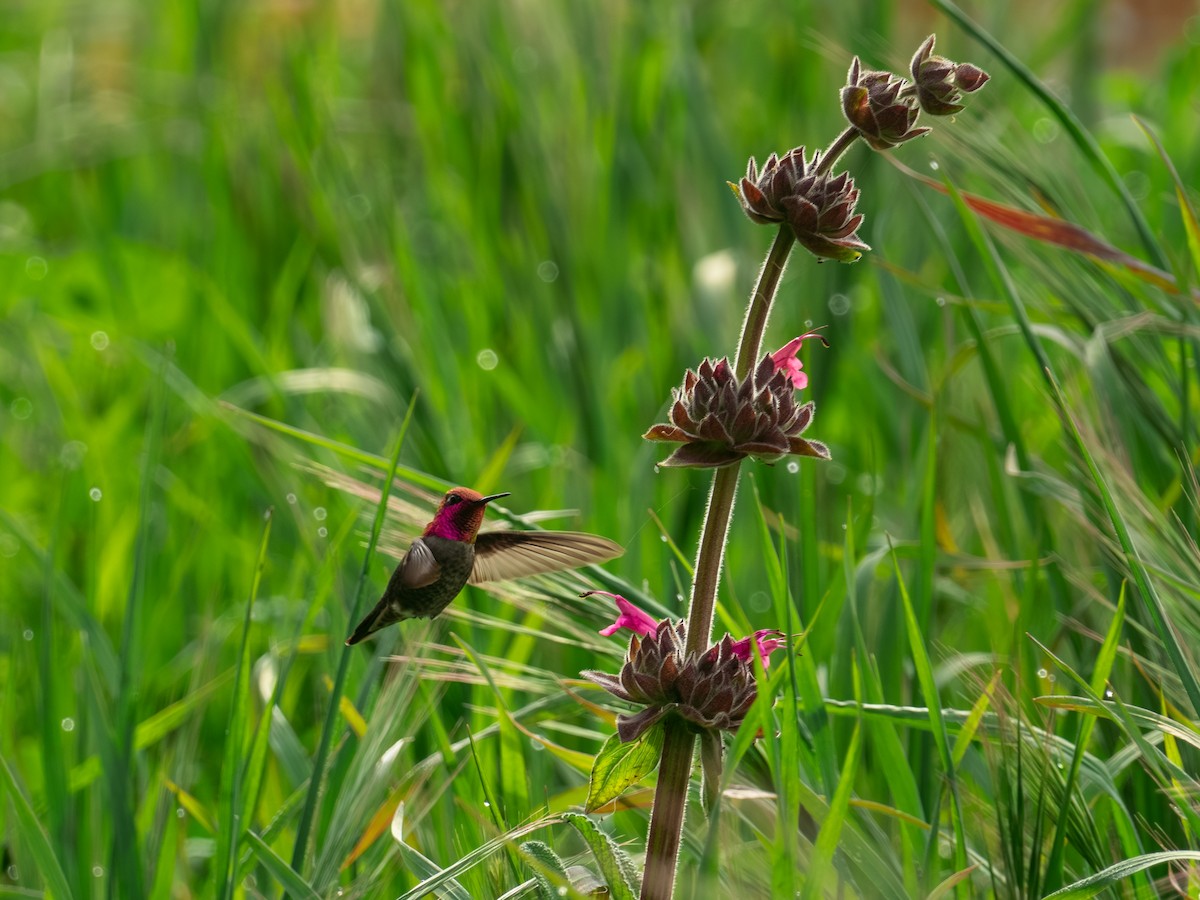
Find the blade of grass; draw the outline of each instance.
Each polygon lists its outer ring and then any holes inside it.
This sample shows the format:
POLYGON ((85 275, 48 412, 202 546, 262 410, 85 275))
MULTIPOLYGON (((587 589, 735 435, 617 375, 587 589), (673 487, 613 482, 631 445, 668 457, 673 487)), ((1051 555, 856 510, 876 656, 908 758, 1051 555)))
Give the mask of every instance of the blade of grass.
POLYGON ((303 900, 321 900, 320 895, 280 856, 253 830, 247 830, 245 836, 248 845, 267 871, 274 877, 290 896, 294 896, 303 900))
POLYGON ((399 900, 420 900, 446 883, 456 878, 508 845, 519 846, 521 839, 541 829, 563 821, 559 816, 549 816, 514 828, 474 848, 455 862, 424 879, 417 885, 400 896, 399 900))
POLYGON ((71 890, 65 874, 36 813, 21 789, 15 775, 6 759, 0 755, 0 785, 8 795, 15 813, 17 832, 25 844, 50 893, 56 898, 68 900, 74 896, 71 890))
POLYGON ((1172 851, 1147 854, 1122 861, 1046 896, 1043 900, 1085 900, 1098 894, 1130 876, 1153 866, 1174 862, 1200 860, 1200 851, 1172 851))
MULTIPOLYGON (((892 552, 893 565, 901 597, 913 663, 923 695, 927 703, 928 715, 937 751, 943 767, 945 780, 950 794, 951 827, 954 839, 954 866, 959 872, 968 866, 964 826, 959 799, 953 759, 941 709, 939 694, 930 661, 908 592, 900 570, 898 558, 893 547, 892 552)), ((962 886, 957 889, 961 896, 962 886)))
POLYGON ((1046 375, 1050 382, 1053 397, 1062 419, 1098 491, 1105 510, 1113 526, 1128 566, 1138 588, 1138 594, 1171 663, 1175 673, 1180 679, 1193 708, 1193 716, 1200 715, 1200 681, 1170 621, 1166 610, 1139 552, 1134 544, 1127 525, 1117 505, 1108 484, 1084 440, 1057 383, 1051 372, 1047 368, 1046 375))
POLYGON ((244 815, 242 791, 245 770, 243 763, 245 749, 254 739, 256 729, 252 729, 249 716, 250 634, 253 610, 264 568, 271 530, 273 510, 267 509, 256 566, 252 578, 243 621, 240 652, 235 672, 232 703, 225 735, 225 752, 219 787, 219 807, 222 812, 220 819, 214 875, 221 900, 231 897, 237 888, 236 864, 240 839, 249 826, 244 815))
MULTIPOLYGON (((340 703, 353 647, 343 646, 341 652, 332 695, 329 699, 325 720, 304 806, 297 827, 297 835, 292 857, 292 868, 299 872, 307 855, 311 827, 320 793, 330 748, 340 715, 340 703)), ((378 542, 386 512, 388 499, 407 431, 415 409, 417 397, 415 392, 401 426, 379 502, 356 587, 350 615, 350 622, 357 621, 360 616, 360 608, 374 550, 378 542)))
POLYGON ((840 779, 830 804, 827 816, 822 823, 810 857, 801 897, 806 900, 826 894, 825 873, 832 862, 834 854, 838 848, 843 826, 849 810, 849 803, 854 781, 857 776, 860 760, 861 736, 861 723, 856 722, 842 766, 840 779))
POLYGON ((155 533, 151 497, 157 483, 156 474, 159 465, 166 404, 164 372, 165 363, 160 367, 151 398, 151 409, 146 428, 141 466, 137 529, 132 571, 123 620, 119 678, 115 706, 111 762, 114 768, 107 772, 113 823, 112 861, 119 893, 130 900, 140 900, 145 892, 135 813, 136 801, 133 793, 138 780, 135 737, 138 698, 142 681, 143 643, 145 620, 142 610, 146 591, 147 567, 151 534, 155 533))
POLYGON ((1090 134, 1068 106, 1056 97, 1040 79, 991 35, 950 0, 931 0, 934 4, 998 57, 1014 76, 1042 101, 1051 113, 1062 125, 1089 163, 1121 201, 1130 220, 1140 235, 1143 245, 1160 268, 1169 269, 1169 261, 1121 177, 1090 134))
MULTIPOLYGON (((1098 655, 1091 682, 1093 693, 1102 695, 1116 658, 1125 612, 1126 591, 1124 584, 1119 595, 1117 607, 1098 655)), ((1052 848, 1046 869, 1045 889, 1053 891, 1062 884, 1066 841, 1066 815, 1059 818, 1052 841, 1052 848)), ((1095 725, 1095 717, 1083 716, 1075 741, 1075 748, 1065 782, 1064 797, 1069 797, 1076 783, 1081 763, 1095 725)))

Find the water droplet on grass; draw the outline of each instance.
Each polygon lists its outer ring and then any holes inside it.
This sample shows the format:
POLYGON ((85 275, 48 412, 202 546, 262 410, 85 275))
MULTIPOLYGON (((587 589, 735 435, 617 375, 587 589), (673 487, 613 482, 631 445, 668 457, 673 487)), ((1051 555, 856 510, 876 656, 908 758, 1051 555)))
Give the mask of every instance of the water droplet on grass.
POLYGON ((318 529, 318 536, 323 537, 321 538, 327 537, 327 529, 323 526, 318 529))
POLYGON ((537 270, 537 274, 540 279, 547 283, 551 283, 555 281, 559 274, 559 268, 556 263, 550 260, 545 260, 538 265, 537 270))
POLYGON ((327 516, 327 510, 323 507, 316 507, 313 512, 314 518, 319 521, 325 520, 327 516))
POLYGON ((484 348, 477 354, 476 361, 478 366, 485 371, 492 371, 498 366, 498 356, 495 351, 489 348, 484 348))
POLYGON ((789 473, 794 474, 798 472, 800 468, 799 463, 795 460, 787 462, 786 468, 789 473))
POLYGON ((17 397, 11 402, 10 411, 13 417, 18 420, 26 420, 31 416, 33 407, 31 402, 28 398, 22 397, 17 397))
POLYGON ((1037 671, 1037 677, 1043 679, 1047 678, 1049 672, 1044 668, 1039 668, 1037 671))
POLYGON ((90 499, 96 502, 100 501, 103 495, 101 489, 98 487, 92 487, 89 491, 89 495, 90 499))
POLYGON ((61 724, 62 730, 66 732, 72 732, 75 727, 75 723, 73 719, 69 717, 62 719, 61 724))
POLYGON ((27 628, 22 632, 22 636, 24 640, 28 642, 33 640, 34 636, 33 630, 27 628))
POLYGON ((26 275, 32 280, 39 281, 43 279, 48 272, 48 264, 46 260, 39 256, 32 256, 27 259, 25 267, 26 275))
POLYGON ((102 866, 98 865, 94 865, 91 870, 92 874, 95 878, 101 878, 104 874, 104 870, 102 866))
POLYGON ((295 505, 297 502, 297 498, 295 494, 289 492, 286 496, 286 501, 291 505, 295 505))
POLYGON ((98 351, 103 351, 107 349, 110 343, 110 339, 106 332, 99 330, 92 333, 90 337, 91 346, 98 351))

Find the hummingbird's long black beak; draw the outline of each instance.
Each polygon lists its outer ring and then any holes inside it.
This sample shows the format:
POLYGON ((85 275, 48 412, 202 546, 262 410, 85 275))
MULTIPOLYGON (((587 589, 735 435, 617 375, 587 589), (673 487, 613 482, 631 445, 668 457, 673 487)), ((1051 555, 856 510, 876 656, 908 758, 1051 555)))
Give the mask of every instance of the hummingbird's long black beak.
POLYGON ((475 502, 481 505, 500 498, 506 497, 511 495, 511 492, 503 492, 479 498, 481 499, 475 502))

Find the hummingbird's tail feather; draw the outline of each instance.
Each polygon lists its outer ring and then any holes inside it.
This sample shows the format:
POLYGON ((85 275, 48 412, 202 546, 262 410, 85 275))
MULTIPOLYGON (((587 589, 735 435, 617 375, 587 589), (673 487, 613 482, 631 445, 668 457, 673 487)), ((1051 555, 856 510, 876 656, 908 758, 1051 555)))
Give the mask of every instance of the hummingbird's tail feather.
POLYGON ((345 644, 349 646, 357 644, 373 633, 405 617, 396 613, 386 596, 379 601, 371 612, 360 622, 351 635, 346 639, 345 644))

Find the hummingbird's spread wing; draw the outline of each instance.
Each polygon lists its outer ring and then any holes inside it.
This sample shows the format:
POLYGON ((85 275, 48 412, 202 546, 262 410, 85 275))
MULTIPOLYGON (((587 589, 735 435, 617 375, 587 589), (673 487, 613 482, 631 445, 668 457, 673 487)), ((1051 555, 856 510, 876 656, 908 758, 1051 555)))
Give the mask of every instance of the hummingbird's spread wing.
POLYGON ((588 564, 603 562, 622 555, 625 548, 611 540, 591 534, 570 532, 539 532, 497 531, 478 534, 475 543, 475 559, 469 582, 473 584, 482 582, 507 580, 531 575, 575 568, 588 564))
POLYGON ((417 538, 412 544, 398 567, 402 586, 406 588, 417 588, 429 585, 438 580, 441 572, 441 567, 428 546, 423 539, 417 538))

